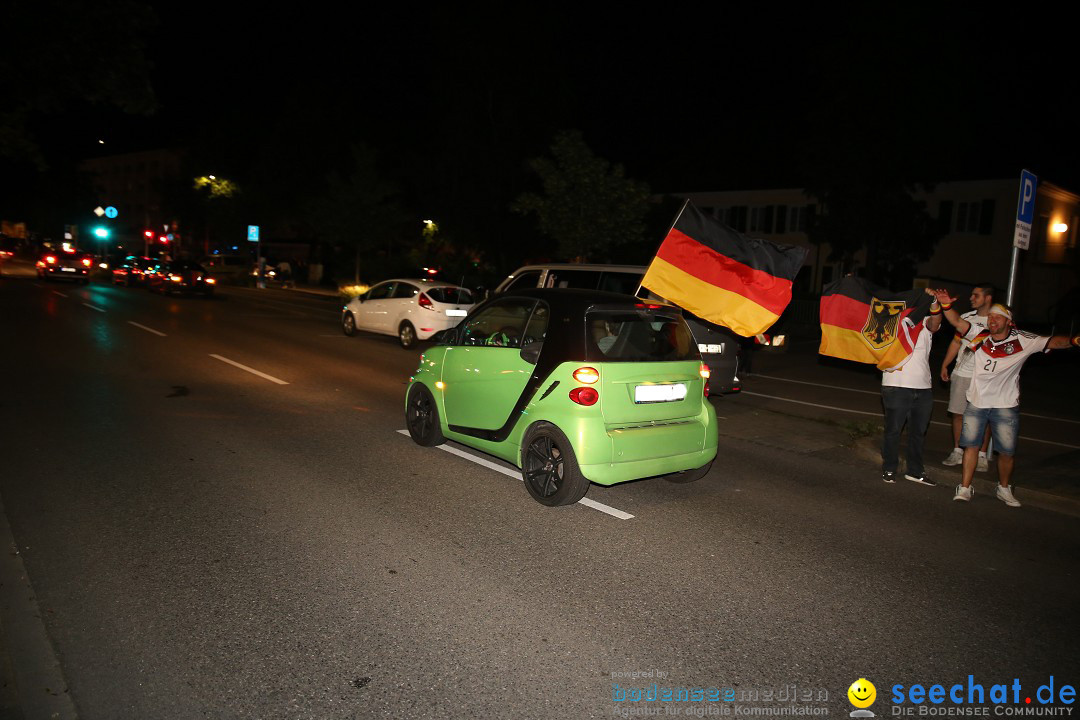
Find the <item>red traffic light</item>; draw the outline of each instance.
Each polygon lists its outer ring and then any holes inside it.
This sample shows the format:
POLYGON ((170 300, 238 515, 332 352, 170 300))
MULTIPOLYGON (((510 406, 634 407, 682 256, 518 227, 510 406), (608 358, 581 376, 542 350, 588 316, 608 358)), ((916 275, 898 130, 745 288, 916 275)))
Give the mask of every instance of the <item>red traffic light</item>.
POLYGON ((144 233, 144 237, 151 239, 153 238, 154 234, 155 233, 151 230, 145 230, 144 233))

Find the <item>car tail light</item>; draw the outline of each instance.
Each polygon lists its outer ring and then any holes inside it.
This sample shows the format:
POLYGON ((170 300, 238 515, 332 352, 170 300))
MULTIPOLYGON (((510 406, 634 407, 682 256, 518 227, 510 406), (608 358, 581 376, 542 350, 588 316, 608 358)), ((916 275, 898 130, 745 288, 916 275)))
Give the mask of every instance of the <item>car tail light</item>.
POLYGON ((51 265, 56 263, 57 262, 57 258, 56 257, 52 255, 48 255, 45 259, 46 263, 51 265))
POLYGON ((569 396, 572 401, 583 406, 592 406, 599 400, 599 394, 595 388, 589 387, 579 387, 569 391, 569 396))
POLYGON ((433 304, 431 300, 422 292, 418 295, 418 303, 420 307, 430 310, 434 310, 433 304))
POLYGON ((707 364, 701 363, 699 370, 699 374, 704 380, 704 386, 703 393, 704 397, 709 397, 709 379, 711 374, 707 364))
POLYGON ((86 267, 90 267, 91 265, 91 260, 88 258, 83 258, 81 262, 82 262, 82 265, 86 267))
POLYGON ((211 285, 216 283, 216 280, 213 278, 205 278, 205 283, 207 284, 211 284, 211 285))
POLYGON ((591 367, 582 367, 573 372, 573 376, 576 381, 586 384, 595 384, 599 379, 599 374, 597 370, 591 367))

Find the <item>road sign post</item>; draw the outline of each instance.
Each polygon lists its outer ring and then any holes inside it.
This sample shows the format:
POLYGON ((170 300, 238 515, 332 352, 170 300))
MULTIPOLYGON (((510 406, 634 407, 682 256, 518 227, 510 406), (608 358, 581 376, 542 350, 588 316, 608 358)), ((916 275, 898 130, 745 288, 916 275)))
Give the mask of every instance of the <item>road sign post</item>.
POLYGON ((261 250, 260 229, 258 225, 248 225, 248 231, 247 238, 249 242, 255 242, 257 245, 256 259, 257 287, 261 288, 265 288, 264 266, 263 259, 261 255, 261 250))
POLYGON ((1012 305, 1019 259, 1019 251, 1028 249, 1030 245, 1030 238, 1034 214, 1037 186, 1037 177, 1033 174, 1026 170, 1022 170, 1020 182, 1016 220, 1014 232, 1012 256, 1006 296, 1006 303, 1012 305))

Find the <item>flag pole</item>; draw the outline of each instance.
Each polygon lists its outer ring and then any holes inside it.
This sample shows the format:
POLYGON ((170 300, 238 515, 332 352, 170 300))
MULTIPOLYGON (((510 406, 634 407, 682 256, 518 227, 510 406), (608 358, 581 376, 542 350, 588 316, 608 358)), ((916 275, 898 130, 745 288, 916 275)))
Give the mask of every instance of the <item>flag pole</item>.
MULTIPOLYGON (((662 246, 664 239, 666 239, 669 234, 676 224, 687 207, 690 203, 689 198, 685 199, 683 204, 669 228, 668 233, 665 233, 664 238, 660 241, 662 246)), ((637 289, 634 294, 635 297, 638 296, 643 286, 640 281, 637 289)), ((653 260, 652 262, 651 260, 645 274, 642 275, 642 280, 647 273, 656 257, 655 252, 653 260)))

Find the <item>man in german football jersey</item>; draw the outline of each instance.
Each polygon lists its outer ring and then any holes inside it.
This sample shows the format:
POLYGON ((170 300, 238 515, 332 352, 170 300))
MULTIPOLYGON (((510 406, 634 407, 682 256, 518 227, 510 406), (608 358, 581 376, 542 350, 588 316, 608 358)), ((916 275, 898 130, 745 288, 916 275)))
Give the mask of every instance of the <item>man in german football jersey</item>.
MULTIPOLYGON (((947 466, 962 465, 964 451, 960 445, 963 418, 967 405, 967 391, 971 381, 974 357, 974 353, 959 333, 949 345, 941 367, 940 376, 943 381, 950 383, 948 411, 951 415, 953 450, 941 463, 947 466), (951 373, 948 368, 955 358, 956 363, 951 373)), ((961 315, 962 319, 985 328, 986 318, 993 303, 994 289, 992 284, 983 282, 975 285, 970 294, 971 311, 961 315)), ((990 438, 988 431, 980 449, 976 467, 976 472, 984 472, 988 470, 987 450, 990 438)))
POLYGON ((1019 378, 1022 365, 1035 353, 1080 346, 1080 335, 1071 338, 1063 335, 1048 337, 1017 330, 1014 325, 1011 310, 1004 304, 996 303, 991 306, 984 329, 963 319, 951 306, 955 301, 946 290, 936 290, 935 294, 946 318, 974 351, 974 364, 972 378, 967 394, 968 405, 964 415, 960 444, 964 449, 962 483, 957 486, 953 500, 970 501, 974 493, 971 485, 985 428, 989 425, 999 457, 998 462, 999 485, 996 492, 998 498, 1011 507, 1020 507, 1012 491, 1010 481, 1014 465, 1014 457, 1019 425, 1019 378))

